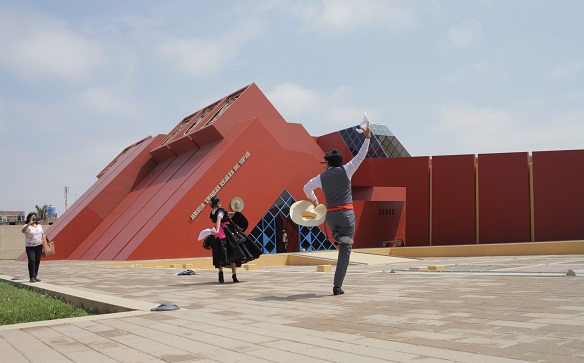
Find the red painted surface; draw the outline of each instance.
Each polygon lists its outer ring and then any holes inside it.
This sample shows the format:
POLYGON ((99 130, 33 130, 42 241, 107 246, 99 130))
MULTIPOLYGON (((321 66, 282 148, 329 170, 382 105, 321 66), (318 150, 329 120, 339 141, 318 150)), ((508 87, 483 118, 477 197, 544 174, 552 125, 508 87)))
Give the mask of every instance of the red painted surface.
POLYGON ((407 211, 403 214, 407 220, 405 235, 403 239, 407 241, 406 246, 429 246, 429 177, 430 157, 409 157, 407 158, 390 158, 368 159, 364 160, 352 179, 352 187, 365 187, 369 186, 384 187, 404 187, 406 191, 407 205, 407 211))
MULTIPOLYGON (((291 154, 286 152, 279 144, 277 139, 270 135, 260 120, 255 120, 239 133, 232 134, 221 143, 213 153, 222 157, 215 160, 205 160, 200 167, 207 170, 203 173, 190 173, 174 188, 176 192, 171 194, 151 218, 151 222, 140 229, 127 246, 114 259, 127 260, 159 258, 168 258, 186 256, 192 256, 195 250, 202 252, 201 242, 197 243, 196 237, 201 229, 212 227, 209 217, 210 208, 206 207, 197 217, 184 228, 185 218, 190 216, 195 206, 202 202, 243 155, 249 152, 250 156, 218 193, 223 202, 223 206, 229 210, 229 202, 235 197, 241 197, 245 203, 244 214, 251 226, 255 226, 288 184, 292 173, 302 173, 307 181, 310 175, 299 169, 288 169, 278 173, 274 173, 267 177, 269 170, 273 170, 273 164, 292 165, 291 154), (173 241, 172 245, 168 245, 163 252, 158 250, 159 241, 166 238, 173 241), (254 143, 253 140, 262 140, 254 143), (266 149, 271 151, 266 154, 266 149)), ((185 171, 192 169, 191 165, 186 165, 185 171)), ((298 200, 303 195, 295 195, 298 200)), ((164 192, 160 195, 167 195, 170 193, 164 192)))
POLYGON ((136 201, 144 193, 150 190, 149 188, 162 172, 167 167, 169 163, 161 163, 136 186, 128 195, 108 216, 83 242, 69 257, 71 259, 87 259, 91 260, 96 259, 105 248, 109 245, 116 235, 120 233, 126 226, 132 222, 134 215, 144 207, 144 202, 148 198, 142 198, 142 204, 136 201))
MULTIPOLYGON (((245 203, 244 214, 250 223, 248 234, 285 189, 297 200, 306 199, 302 187, 309 179, 324 171, 321 163, 325 151, 333 148, 340 149, 348 162, 352 157, 339 132, 315 138, 299 124, 287 123, 256 86, 252 84, 187 116, 167 135, 147 138, 127 148, 99 173, 97 182, 46 230, 48 237, 56 242, 57 259, 106 260, 130 260, 210 256, 196 238, 202 229, 210 227, 209 208, 206 204, 198 214, 193 212, 217 191, 228 211, 233 197, 241 197, 245 203)), ((434 245, 475 243, 475 155, 433 157, 432 206, 430 211, 430 157, 384 158, 364 160, 352 179, 355 210, 357 222, 355 239, 358 247, 380 247, 384 241, 403 239, 409 247, 430 245, 430 233, 434 245), (434 222, 430 231, 430 212, 434 222)), ((533 153, 536 240, 584 239, 584 234, 579 213, 584 201, 584 150, 533 153)), ((529 241, 529 208, 526 153, 483 155, 479 157, 480 238, 482 243, 529 241)), ((297 230, 291 221, 284 219, 278 225, 289 232, 289 251, 299 250, 297 230)), ((317 198, 324 200, 321 189, 316 189, 317 198)))
POLYGON ((317 142, 323 151, 322 156, 323 156, 320 161, 324 161, 324 154, 328 151, 334 149, 339 150, 343 155, 343 162, 346 163, 352 159, 352 155, 349 149, 346 145, 340 133, 338 131, 333 133, 322 136, 317 139, 317 142))
POLYGON ((475 206, 475 155, 456 155, 454 156, 436 156, 432 158, 432 245, 448 245, 471 244, 476 243, 475 224, 476 213, 475 206))
MULTIPOLYGON (((302 188, 305 182, 322 171, 319 161, 322 157, 322 151, 307 132, 300 125, 287 123, 253 84, 240 94, 238 99, 211 123, 213 111, 188 134, 182 135, 194 121, 186 117, 170 134, 174 136, 161 135, 147 145, 143 142, 139 153, 131 147, 107 167, 96 184, 83 198, 83 204, 75 203, 71 217, 57 221, 72 223, 64 226, 80 233, 74 235, 55 223, 56 237, 62 254, 59 258, 99 260, 127 260, 205 256, 210 255, 196 239, 200 231, 211 226, 208 205, 192 220, 193 211, 220 186, 218 194, 222 199, 224 207, 229 210, 231 199, 237 196, 246 201, 244 213, 253 228, 285 189, 297 199, 305 199, 302 188), (130 185, 128 176, 136 169, 140 169, 140 180, 134 179, 130 185), (108 193, 96 193, 97 190, 120 191, 112 199, 108 193), (262 115, 267 121, 251 115, 262 115)), ((216 105, 221 109, 222 101, 216 105)))
POLYGON ((405 216, 406 188, 400 187, 353 187, 353 200, 357 223, 354 239, 356 244, 355 248, 365 248, 382 247, 384 241, 406 240, 406 220, 405 216))
POLYGON ((482 154, 478 156, 479 240, 479 244, 496 243, 531 242, 530 203, 529 153, 505 153, 503 154, 482 154))
POLYGON ((583 209, 584 205, 584 150, 574 150, 570 151, 554 151, 536 152, 532 153, 533 173, 534 212, 535 241, 574 240, 584 239, 583 209))

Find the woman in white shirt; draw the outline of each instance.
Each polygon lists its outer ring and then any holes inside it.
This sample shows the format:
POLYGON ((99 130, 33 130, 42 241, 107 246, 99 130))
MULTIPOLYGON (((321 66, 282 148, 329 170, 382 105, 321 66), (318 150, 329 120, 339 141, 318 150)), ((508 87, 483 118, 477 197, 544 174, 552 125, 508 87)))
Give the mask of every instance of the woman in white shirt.
POLYGON ((40 282, 41 280, 37 278, 39 268, 41 259, 44 240, 45 236, 41 225, 37 223, 38 219, 36 213, 32 212, 27 215, 26 222, 22 229, 22 233, 25 234, 25 247, 28 260, 28 267, 30 282, 40 282))

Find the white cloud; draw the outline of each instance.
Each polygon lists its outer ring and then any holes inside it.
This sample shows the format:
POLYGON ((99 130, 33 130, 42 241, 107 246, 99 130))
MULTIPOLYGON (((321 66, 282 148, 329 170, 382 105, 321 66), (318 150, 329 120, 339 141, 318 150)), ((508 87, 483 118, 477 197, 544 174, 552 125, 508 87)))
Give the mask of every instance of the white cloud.
POLYGON ((127 96, 111 89, 97 88, 93 88, 82 91, 79 95, 80 107, 90 112, 106 115, 114 115, 130 117, 135 116, 138 112, 138 107, 128 100, 127 96))
POLYGON ((0 102, 5 107, 0 107, 0 124, 3 124, 8 134, 13 136, 4 143, 0 143, 0 149, 5 147, 8 149, 22 143, 26 144, 28 139, 32 144, 36 138, 42 139, 44 137, 52 138, 52 133, 56 130, 61 130, 63 126, 63 120, 69 118, 70 110, 69 105, 64 102, 49 103, 49 102, 43 103, 24 98, 11 98, 0 102), (23 126, 27 129, 26 133, 21 133, 23 126))
POLYGON ((584 149, 581 135, 584 134, 584 109, 577 109, 560 112, 552 115, 548 123, 540 127, 531 128, 533 132, 529 137, 537 143, 532 150, 558 150, 558 144, 562 146, 559 149, 584 149))
MULTIPOLYGON (((319 136, 353 126, 357 125, 361 120, 365 110, 351 104, 353 98, 352 91, 349 87, 341 86, 328 95, 314 90, 304 88, 297 84, 287 83, 278 86, 265 94, 268 98, 287 121, 293 123, 301 123, 311 135, 319 136)), ((367 110, 372 112, 368 112, 370 117, 376 113, 372 110, 367 110)), ((373 118, 371 122, 375 122, 373 118)))
POLYGON ((433 155, 445 154, 460 154, 469 153, 474 154, 508 152, 529 152, 541 150, 557 150, 559 145, 563 145, 561 149, 582 149, 581 135, 584 131, 584 111, 578 110, 560 113, 547 117, 543 116, 539 119, 533 119, 533 115, 525 113, 483 108, 479 108, 463 105, 447 105, 438 110, 437 121, 429 131, 438 152, 433 155))
POLYGON ((276 109, 282 113, 287 115, 294 119, 296 119, 309 112, 311 112, 317 108, 319 104, 322 104, 322 96, 316 91, 303 88, 299 85, 291 83, 286 83, 277 86, 266 95, 275 105, 276 109))
POLYGON ((565 80, 578 77, 584 73, 584 63, 571 63, 573 64, 563 65, 557 68, 552 75, 553 79, 560 80, 565 80))
POLYGON ((63 80, 74 83, 83 82, 91 78, 106 58, 99 44, 73 29, 67 24, 45 14, 32 11, 18 12, 5 11, 0 14, 0 46, 2 53, 0 60, 0 67, 15 72, 22 78, 30 81, 45 80, 63 80))
POLYGON ((197 77, 214 74, 227 64, 236 58, 237 53, 252 39, 261 32, 262 26, 258 23, 247 23, 229 33, 213 38, 192 38, 160 39, 160 43, 156 49, 157 53, 168 62, 172 64, 177 71, 192 77, 197 77))
POLYGON ((478 62, 464 69, 449 73, 446 77, 446 80, 453 83, 477 82, 500 81, 507 81, 509 77, 506 72, 499 69, 495 66, 486 62, 478 62))
POLYGON ((440 111, 439 122, 435 130, 444 135, 448 135, 448 139, 453 139, 464 150, 471 150, 484 149, 490 147, 494 144, 500 146, 504 135, 508 135, 513 132, 514 126, 514 120, 512 116, 507 113, 501 111, 485 108, 474 108, 466 106, 451 105, 443 107, 440 111))
POLYGON ((413 13, 408 9, 399 7, 388 1, 382 0, 363 0, 359 1, 343 0, 323 0, 321 1, 306 1, 302 2, 294 1, 289 9, 310 25, 321 29, 328 32, 339 32, 379 26, 396 29, 408 28, 414 24, 413 13))
POLYGON ((468 46, 473 44, 481 34, 482 26, 480 22, 471 18, 470 20, 466 20, 458 24, 451 27, 448 32, 448 37, 453 44, 458 47, 463 47, 468 46))

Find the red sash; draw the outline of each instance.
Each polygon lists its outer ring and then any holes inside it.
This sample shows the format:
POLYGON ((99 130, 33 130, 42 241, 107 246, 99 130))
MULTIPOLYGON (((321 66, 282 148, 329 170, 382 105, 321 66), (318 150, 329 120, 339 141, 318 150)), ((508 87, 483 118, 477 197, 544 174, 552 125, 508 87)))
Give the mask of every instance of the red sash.
POLYGON ((353 210, 353 204, 351 203, 347 204, 344 204, 327 208, 327 212, 334 212, 344 210, 353 210))

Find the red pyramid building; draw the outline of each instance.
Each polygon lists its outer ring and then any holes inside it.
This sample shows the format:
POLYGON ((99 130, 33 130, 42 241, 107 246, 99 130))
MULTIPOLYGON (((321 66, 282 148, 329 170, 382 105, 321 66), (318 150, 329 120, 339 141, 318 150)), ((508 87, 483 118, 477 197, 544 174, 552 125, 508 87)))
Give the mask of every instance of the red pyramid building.
MULTIPOLYGON (((364 136, 351 128, 312 138, 300 124, 287 123, 254 83, 184 118, 169 134, 146 138, 126 148, 98 175, 98 179, 46 232, 48 238, 56 242, 56 254, 48 259, 101 260, 139 260, 209 256, 197 239, 201 230, 211 227, 206 201, 215 194, 221 197, 223 206, 228 210, 232 200, 241 201, 250 227, 246 232, 267 253, 336 249, 327 237, 325 224, 318 227, 305 227, 294 224, 289 217, 289 208, 295 201, 306 199, 301 187, 311 178, 323 171, 321 164, 324 151, 334 148, 340 150, 347 161, 358 151, 364 136), (288 234, 289 245, 284 249, 281 238, 283 230, 288 234)), ((419 156, 412 157, 384 125, 372 125, 372 139, 368 155, 352 179, 356 223, 355 248, 380 247, 389 242, 403 242, 409 246, 480 244, 584 239, 580 210, 584 202, 584 150, 525 152, 476 155, 419 156)), ((324 200, 322 192, 317 190, 318 199, 324 200)), ((18 260, 27 260, 24 253, 18 260)))
MULTIPOLYGON (((200 231, 211 226, 206 201, 215 194, 221 197, 225 208, 233 198, 240 198, 244 203, 244 213, 251 226, 256 226, 282 195, 286 195, 288 207, 293 201, 306 198, 301 188, 308 179, 321 172, 322 149, 301 125, 286 122, 254 83, 244 88, 186 117, 167 135, 147 138, 127 148, 98 175, 98 181, 48 229, 47 236, 58 245, 56 259, 102 260, 134 260, 204 256, 209 255, 196 240, 200 231)), ((280 225, 285 217, 292 238, 298 237, 286 216, 280 215, 280 225)), ((264 245, 261 234, 257 243, 264 245)))

